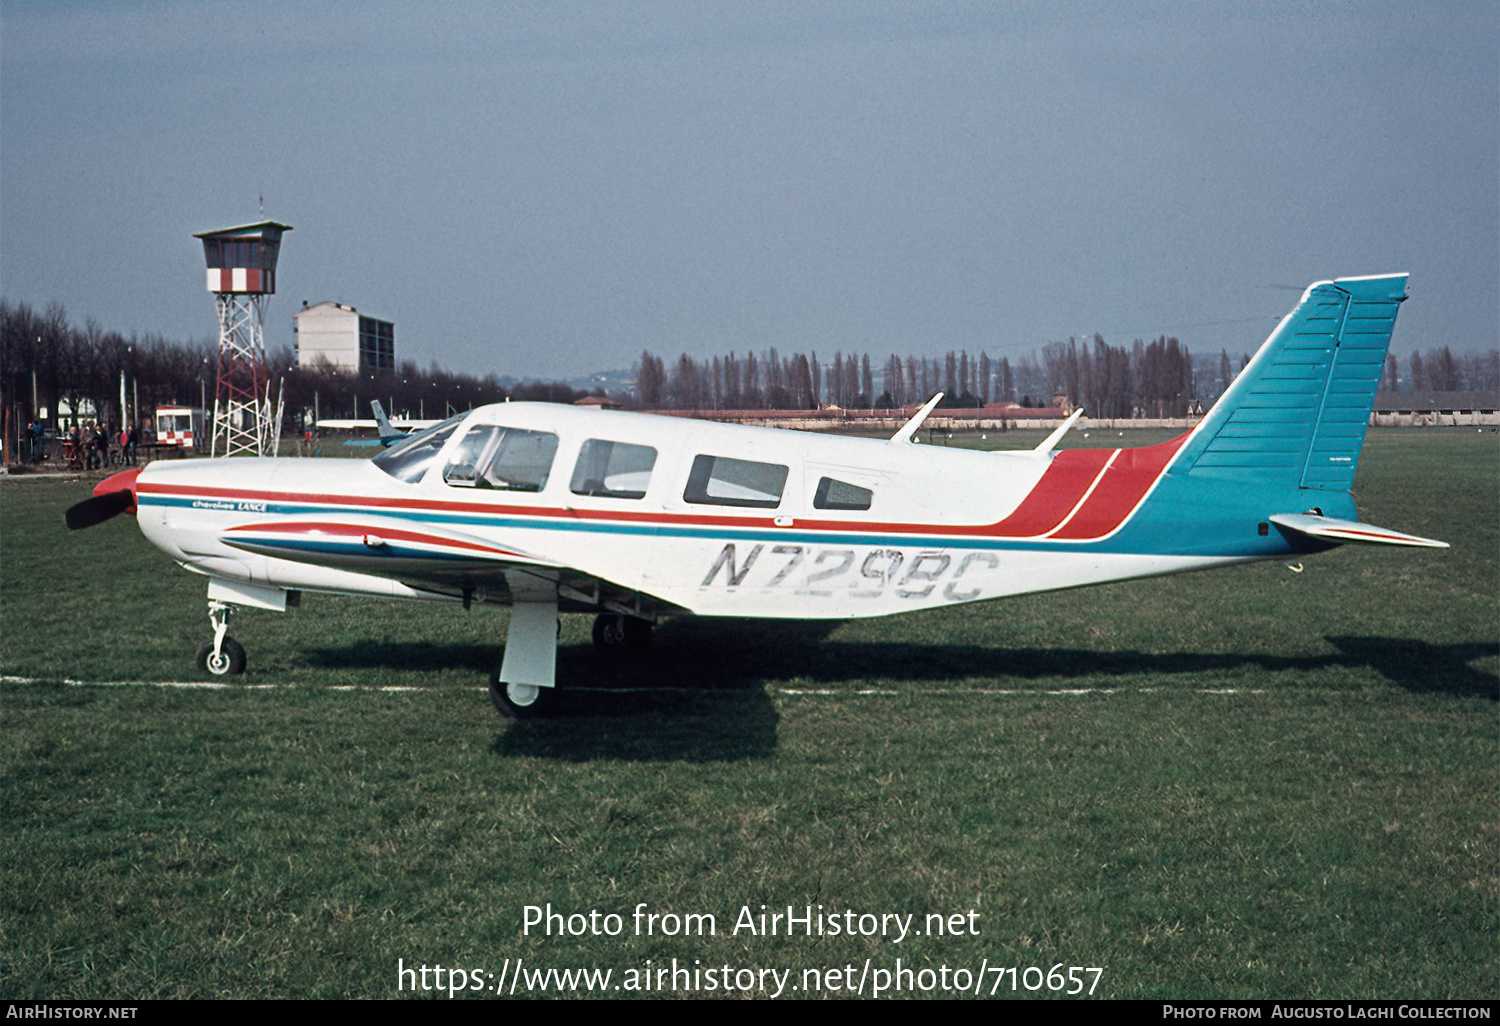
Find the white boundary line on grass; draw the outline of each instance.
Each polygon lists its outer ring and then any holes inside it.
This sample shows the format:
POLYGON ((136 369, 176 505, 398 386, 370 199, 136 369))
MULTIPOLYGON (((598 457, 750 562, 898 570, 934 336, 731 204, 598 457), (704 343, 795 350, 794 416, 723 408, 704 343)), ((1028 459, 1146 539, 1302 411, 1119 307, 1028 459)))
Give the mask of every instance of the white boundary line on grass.
MULTIPOLYGON (((181 682, 123 681, 82 681, 69 678, 47 679, 0 675, 0 684, 31 685, 58 683, 73 687, 146 687, 207 690, 271 690, 316 687, 291 684, 245 684, 210 681, 181 682)), ((1153 693, 1162 689, 1154 687, 1135 689, 1104 688, 1027 689, 1021 688, 944 688, 922 691, 924 695, 981 696, 1018 696, 1029 695, 1072 696, 1111 695, 1124 692, 1153 693)), ((772 688, 776 693, 793 697, 898 697, 907 693, 896 689, 861 689, 850 691, 834 689, 788 688, 772 688)), ((566 691, 606 694, 665 693, 669 692, 706 693, 715 690, 711 688, 650 687, 610 688, 568 687, 566 691)), ((419 692, 433 689, 414 686, 325 685, 323 689, 332 691, 419 692)), ((1268 689, 1211 688, 1198 690, 1199 694, 1222 695, 1265 694, 1268 689)))
MULTIPOLYGON (((264 690, 291 689, 299 686, 290 684, 245 684, 210 681, 180 682, 160 681, 82 681, 68 678, 52 679, 0 676, 0 684, 34 685, 52 683, 75 687, 147 687, 210 690, 264 690)), ((328 685, 325 690, 346 691, 379 691, 400 692, 428 690, 423 688, 411 686, 384 686, 370 687, 351 685, 328 685)))

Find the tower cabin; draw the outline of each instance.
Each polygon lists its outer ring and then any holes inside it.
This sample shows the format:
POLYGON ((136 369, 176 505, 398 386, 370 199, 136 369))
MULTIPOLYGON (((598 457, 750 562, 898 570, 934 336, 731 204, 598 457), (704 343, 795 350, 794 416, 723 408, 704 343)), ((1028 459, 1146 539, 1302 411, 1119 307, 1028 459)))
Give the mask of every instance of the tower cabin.
POLYGON ((218 294, 228 293, 258 295, 274 294, 276 267, 281 236, 292 227, 271 220, 196 234, 203 241, 206 265, 208 291, 218 294))

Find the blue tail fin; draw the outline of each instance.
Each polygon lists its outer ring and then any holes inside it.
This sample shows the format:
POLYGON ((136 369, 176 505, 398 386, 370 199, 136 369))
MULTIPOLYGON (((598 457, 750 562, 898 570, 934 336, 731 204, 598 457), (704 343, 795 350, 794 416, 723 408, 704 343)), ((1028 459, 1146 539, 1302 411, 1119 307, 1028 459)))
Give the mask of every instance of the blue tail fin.
POLYGON ((1253 559, 1316 551, 1349 542, 1445 548, 1444 543, 1360 523, 1351 490, 1400 302, 1406 298, 1407 274, 1322 281, 1311 285, 1197 427, 1187 436, 1128 531, 1119 535, 1119 547, 1141 546, 1159 554, 1200 555, 1253 559))
POLYGON ((1308 287, 1297 307, 1287 315, 1202 421, 1184 447, 1172 472, 1201 479, 1346 493, 1351 488, 1399 305, 1406 297, 1406 273, 1318 282, 1308 287))

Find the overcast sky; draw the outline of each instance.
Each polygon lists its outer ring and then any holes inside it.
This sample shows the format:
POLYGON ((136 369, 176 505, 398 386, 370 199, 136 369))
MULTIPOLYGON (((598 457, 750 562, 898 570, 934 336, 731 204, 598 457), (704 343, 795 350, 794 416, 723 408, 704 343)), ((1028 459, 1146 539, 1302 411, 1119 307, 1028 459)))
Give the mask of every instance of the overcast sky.
POLYGON ((632 365, 644 347, 667 359, 759 350, 931 354, 962 348, 1016 357, 1050 340, 1100 332, 1113 344, 1174 333, 1197 354, 1253 350, 1311 280, 1408 270, 1413 277, 1393 348, 1491 349, 1500 341, 1500 4, 1480 3, 712 3, 252 3, 0 0, 0 291, 9 301, 62 302, 75 322, 184 339, 216 335, 197 233, 263 218, 290 223, 267 316, 267 345, 287 345, 301 301, 338 300, 395 323, 398 358, 480 373, 555 378, 632 365))

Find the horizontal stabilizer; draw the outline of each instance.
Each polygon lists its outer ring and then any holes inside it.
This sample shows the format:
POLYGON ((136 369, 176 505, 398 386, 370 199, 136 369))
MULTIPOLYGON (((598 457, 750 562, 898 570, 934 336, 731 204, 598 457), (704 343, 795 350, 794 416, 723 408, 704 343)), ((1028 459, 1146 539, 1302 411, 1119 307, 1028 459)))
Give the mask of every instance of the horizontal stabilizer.
POLYGON ((1354 521, 1323 517, 1311 514, 1280 514, 1269 517, 1271 522, 1286 530, 1320 540, 1339 543, 1369 543, 1416 547, 1449 548, 1448 543, 1401 533, 1354 521))

